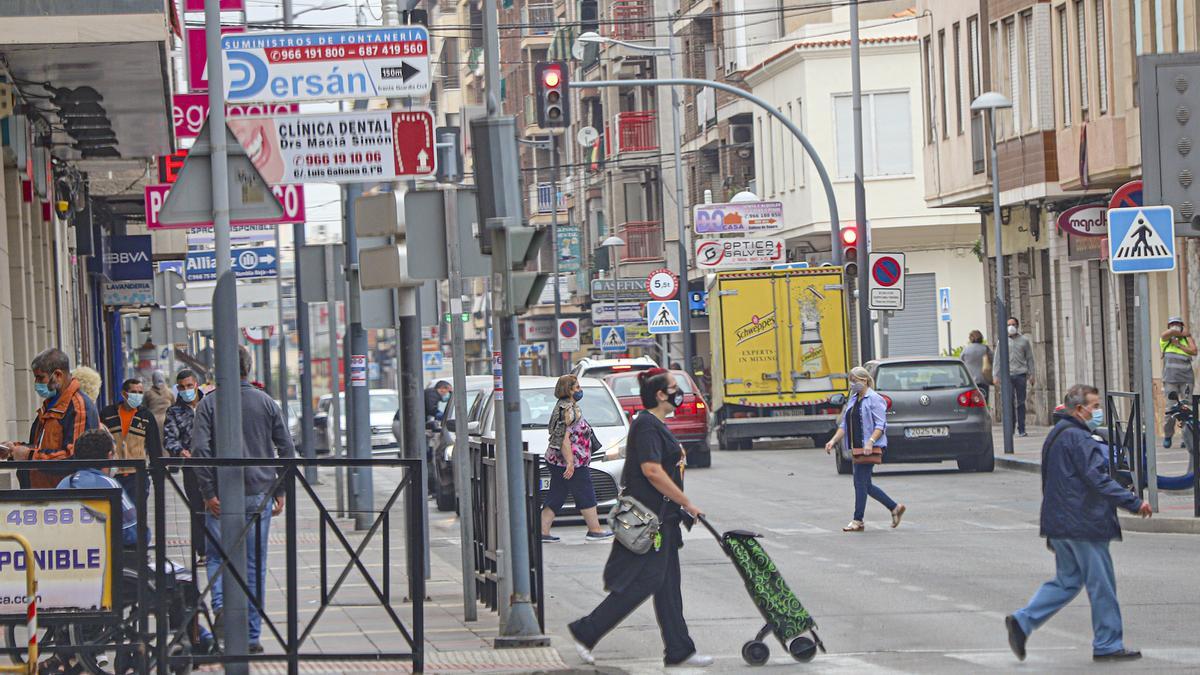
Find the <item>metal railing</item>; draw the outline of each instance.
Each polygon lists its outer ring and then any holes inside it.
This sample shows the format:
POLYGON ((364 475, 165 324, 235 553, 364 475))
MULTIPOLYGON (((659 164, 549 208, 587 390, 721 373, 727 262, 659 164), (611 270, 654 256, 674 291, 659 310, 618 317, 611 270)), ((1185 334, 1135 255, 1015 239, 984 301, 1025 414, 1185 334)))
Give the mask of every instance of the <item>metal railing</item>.
POLYGON ((522 36, 549 36, 554 33, 556 21, 554 3, 539 3, 535 4, 527 4, 523 9, 523 21, 522 36))
POLYGON ((619 153, 630 152, 646 152, 659 150, 659 146, 656 111, 627 111, 616 114, 613 125, 617 139, 615 151, 619 153))
POLYGON ((618 226, 618 236, 625 241, 620 258, 621 262, 642 262, 664 260, 665 252, 663 227, 661 221, 631 221, 623 223, 618 226))
POLYGON ((650 20, 653 12, 653 3, 646 0, 612 0, 610 7, 611 22, 609 36, 616 39, 631 41, 648 40, 654 37, 654 22, 650 20))
MULTIPOLYGON (((530 186, 530 211, 540 214, 548 214, 554 210, 554 192, 552 183, 546 182, 530 186)), ((560 213, 566 210, 566 202, 565 195, 560 184, 557 196, 557 209, 560 213)))
MULTIPOLYGON (((498 503, 497 490, 496 449, 494 440, 486 439, 482 441, 472 440, 470 447, 470 486, 472 497, 475 540, 473 546, 477 598, 484 606, 493 611, 500 609, 500 553, 508 548, 507 543, 499 541, 498 512, 506 506, 498 503)), ((529 554, 530 567, 526 572, 530 577, 531 598, 541 629, 545 630, 544 609, 544 586, 540 524, 541 501, 539 477, 541 457, 522 452, 523 460, 526 513, 529 526, 529 554)))
POLYGON ((1141 394, 1134 392, 1109 391, 1106 396, 1105 405, 1108 421, 1109 467, 1110 474, 1114 479, 1121 480, 1122 472, 1132 473, 1132 483, 1128 486, 1141 498, 1146 485, 1145 438, 1142 426, 1141 409, 1141 394))

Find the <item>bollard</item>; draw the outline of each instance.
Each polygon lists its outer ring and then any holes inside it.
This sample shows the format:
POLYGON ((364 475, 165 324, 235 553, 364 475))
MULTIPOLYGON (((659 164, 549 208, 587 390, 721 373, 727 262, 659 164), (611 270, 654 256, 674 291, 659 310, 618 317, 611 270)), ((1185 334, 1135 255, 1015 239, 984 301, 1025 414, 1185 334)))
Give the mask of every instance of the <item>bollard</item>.
POLYGON ((31 675, 36 675, 38 658, 38 627, 36 601, 37 591, 36 569, 37 565, 33 563, 34 555, 31 545, 25 537, 16 533, 0 533, 0 541, 15 541, 22 547, 25 553, 27 562, 25 566, 26 582, 28 646, 27 660, 25 664, 11 665, 0 665, 0 672, 25 672, 31 675))

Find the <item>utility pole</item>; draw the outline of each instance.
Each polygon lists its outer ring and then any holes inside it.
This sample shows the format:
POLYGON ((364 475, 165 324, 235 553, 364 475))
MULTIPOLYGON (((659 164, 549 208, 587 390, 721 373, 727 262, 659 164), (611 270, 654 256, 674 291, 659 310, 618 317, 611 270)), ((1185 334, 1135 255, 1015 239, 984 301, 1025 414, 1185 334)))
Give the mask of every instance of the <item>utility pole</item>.
MULTIPOLYGON (((206 51, 216 59, 217 66, 209 69, 209 127, 211 148, 211 174, 215 253, 217 278, 213 301, 217 389, 216 454, 220 459, 242 459, 244 454, 242 428, 241 384, 238 348, 238 307, 235 275, 231 269, 230 200, 228 185, 228 132, 226 127, 223 73, 220 63, 220 15, 219 0, 205 0, 206 51)), ((217 474, 220 486, 221 513, 220 518, 222 547, 226 554, 226 563, 234 573, 245 580, 247 563, 245 540, 240 534, 246 523, 245 490, 242 467, 218 467, 217 474)), ((246 655, 248 648, 248 614, 246 594, 238 583, 224 583, 232 577, 227 573, 220 577, 223 588, 224 652, 235 656, 246 655)), ((225 672, 235 675, 248 675, 250 665, 244 661, 227 664, 225 672)))
MULTIPOLYGON (((349 373, 346 399, 348 408, 347 431, 351 448, 350 457, 354 459, 371 459, 371 433, 369 419, 369 393, 367 371, 367 355, 368 345, 366 331, 362 323, 361 298, 361 287, 359 282, 358 255, 354 202, 362 192, 361 185, 352 183, 345 186, 344 231, 345 253, 348 290, 348 322, 346 350, 349 354, 347 369, 349 373)), ((350 502, 356 529, 365 530, 371 526, 374 506, 371 470, 367 467, 355 467, 350 470, 350 502)))
POLYGON ((869 222, 866 216, 866 204, 864 178, 864 160, 862 122, 861 77, 858 0, 852 0, 850 7, 852 98, 855 173, 854 178, 855 217, 859 235, 859 254, 857 279, 858 293, 857 301, 860 355, 860 363, 864 364, 874 358, 873 329, 868 291, 869 285, 869 258, 872 247, 869 222))
MULTIPOLYGON (((695 369, 693 365, 693 345, 690 324, 690 309, 689 250, 687 241, 688 227, 684 200, 682 154, 682 127, 680 111, 681 101, 677 87, 671 87, 672 114, 675 189, 678 236, 678 247, 680 287, 678 291, 678 297, 680 301, 680 320, 683 349, 683 370, 694 376, 695 369)), ((673 80, 678 78, 676 51, 673 47, 675 41, 674 32, 674 13, 667 24, 669 30, 667 40, 670 76, 673 80)), ((669 367, 669 358, 664 358, 664 365, 669 367)), ((667 342, 669 346, 670 339, 668 335, 667 342)))
MULTIPOLYGON (((341 412, 341 386, 339 382, 339 356, 337 330, 338 324, 337 301, 339 286, 337 282, 337 264, 334 258, 335 246, 326 244, 324 251, 326 278, 326 302, 328 318, 328 346, 330 370, 331 405, 325 422, 330 433, 330 450, 335 458, 343 457, 341 412)), ((335 468, 335 492, 338 516, 344 518, 347 508, 345 494, 345 468, 340 466, 335 468)))
POLYGON ((550 234, 552 253, 552 271, 554 306, 554 334, 550 344, 552 368, 550 373, 555 376, 559 376, 566 372, 558 344, 559 338, 557 327, 557 322, 561 315, 561 298, 559 269, 560 263, 560 253, 558 235, 559 181, 559 157, 558 134, 550 134, 550 150, 552 158, 551 173, 551 215, 550 234))
MULTIPOLYGON (((464 310, 461 254, 457 205, 457 186, 451 182, 444 189, 445 223, 448 249, 450 322, 452 355, 452 376, 454 391, 452 402, 455 420, 453 465, 455 491, 458 497, 464 617, 468 621, 477 621, 477 613, 474 571, 474 533, 472 493, 469 478, 470 469, 469 437, 467 423, 465 340, 462 314, 464 310)), ((437 161, 445 174, 452 177, 458 175, 455 135, 445 134, 438 146, 445 150, 437 161)))

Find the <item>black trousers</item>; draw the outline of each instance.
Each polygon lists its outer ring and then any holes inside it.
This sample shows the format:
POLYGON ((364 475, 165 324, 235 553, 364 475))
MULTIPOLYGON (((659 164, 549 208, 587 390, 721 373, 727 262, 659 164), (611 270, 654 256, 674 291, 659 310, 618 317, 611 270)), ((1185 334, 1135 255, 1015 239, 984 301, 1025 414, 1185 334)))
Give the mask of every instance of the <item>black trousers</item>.
POLYGON ((1028 374, 1010 375, 1013 390, 1015 413, 1014 417, 1015 427, 1018 433, 1025 433, 1026 429, 1026 408, 1027 386, 1028 374))
MULTIPOLYGON (((662 556, 661 560, 642 561, 630 554, 630 558, 644 565, 642 573, 619 590, 611 592, 590 614, 569 625, 569 630, 576 639, 590 649, 648 598, 653 597, 655 612, 664 644, 664 661, 668 666, 684 661, 696 652, 683 615, 679 554, 680 532, 678 522, 663 528, 662 548, 657 552, 648 552, 645 556, 662 556)), ((614 542, 613 547, 622 546, 614 542)))
POLYGON ((184 491, 186 495, 190 522, 191 544, 194 557, 198 559, 205 557, 206 548, 205 533, 205 511, 204 502, 194 469, 182 469, 184 491))

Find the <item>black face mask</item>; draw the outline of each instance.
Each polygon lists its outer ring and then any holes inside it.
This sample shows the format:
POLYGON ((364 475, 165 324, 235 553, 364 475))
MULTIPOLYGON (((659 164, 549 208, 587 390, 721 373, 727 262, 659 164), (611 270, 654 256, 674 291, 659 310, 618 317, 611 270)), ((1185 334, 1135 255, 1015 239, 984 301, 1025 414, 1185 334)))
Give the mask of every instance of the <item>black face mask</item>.
POLYGON ((684 401, 684 394, 681 390, 677 390, 674 392, 666 392, 668 396, 668 401, 674 409, 680 407, 684 401))

